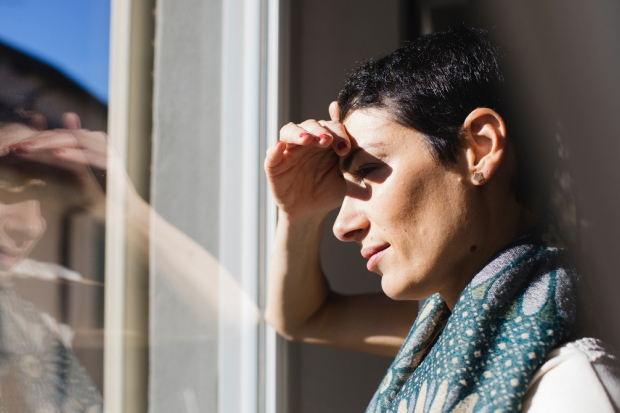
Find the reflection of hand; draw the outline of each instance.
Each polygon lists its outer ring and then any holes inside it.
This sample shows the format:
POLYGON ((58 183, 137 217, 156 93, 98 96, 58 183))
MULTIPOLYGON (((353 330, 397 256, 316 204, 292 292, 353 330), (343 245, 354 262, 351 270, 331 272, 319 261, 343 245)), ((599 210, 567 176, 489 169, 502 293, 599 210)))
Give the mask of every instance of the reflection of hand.
POLYGON ((69 172, 77 179, 83 190, 89 204, 99 203, 103 200, 102 185, 105 181, 105 173, 107 165, 107 138, 104 133, 91 131, 81 128, 79 117, 73 113, 67 113, 63 115, 63 129, 57 129, 41 131, 21 124, 9 124, 0 128, 0 155, 12 155, 23 161, 33 164, 69 172))
POLYGON ((65 129, 57 129, 41 131, 24 127, 16 130, 13 138, 7 137, 3 133, 1 138, 2 146, 7 149, 25 159, 77 172, 83 171, 79 166, 89 166, 102 170, 106 170, 107 154, 107 138, 103 132, 95 132, 80 128, 80 120, 75 113, 67 113, 62 116, 65 129), (4 146, 6 141, 8 145, 4 146))
POLYGON ((330 106, 331 121, 322 121, 308 120, 298 125, 291 122, 283 127, 280 132, 280 141, 267 151, 264 167, 274 195, 281 212, 292 218, 311 217, 323 218, 328 212, 340 205, 345 193, 345 184, 340 175, 339 166, 339 156, 344 156, 349 152, 351 144, 344 125, 339 122, 339 108, 337 102, 333 102, 330 106))

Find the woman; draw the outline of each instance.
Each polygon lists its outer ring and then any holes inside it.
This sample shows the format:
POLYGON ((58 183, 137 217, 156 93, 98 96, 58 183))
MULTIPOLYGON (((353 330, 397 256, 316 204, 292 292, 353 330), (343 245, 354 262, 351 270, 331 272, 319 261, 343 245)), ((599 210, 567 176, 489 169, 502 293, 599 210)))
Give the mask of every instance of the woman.
POLYGON ((508 122, 503 77, 500 71, 500 53, 480 30, 460 29, 425 36, 378 61, 365 63, 350 76, 337 101, 330 105, 331 121, 307 121, 282 127, 280 141, 268 150, 264 166, 280 211, 274 256, 271 264, 266 319, 286 338, 387 355, 398 354, 368 407, 368 412, 487 411, 613 411, 616 397, 601 377, 608 377, 610 358, 597 340, 579 338, 575 278, 553 224, 544 216, 536 183, 545 180, 539 172, 525 169, 514 125, 508 122), (327 212, 341 205, 333 231, 340 240, 358 242, 369 270, 380 274, 385 295, 341 296, 330 291, 319 264, 320 235, 327 212), (430 296, 417 318, 415 301, 430 296))
MULTIPOLYGON (((84 289, 67 293, 68 286, 93 286, 101 289, 103 284, 82 276, 70 269, 55 263, 40 261, 41 248, 36 259, 28 256, 41 237, 46 248, 55 247, 67 240, 53 237, 59 217, 67 219, 75 213, 87 214, 96 220, 105 218, 105 211, 124 211, 128 245, 137 268, 147 263, 149 248, 157 252, 159 280, 173 298, 187 307, 189 313, 202 322, 211 322, 218 306, 217 293, 212 287, 215 277, 222 273, 219 263, 210 253, 184 233, 161 217, 136 191, 126 175, 123 165, 109 146, 106 134, 81 128, 80 118, 72 112, 63 116, 63 129, 38 130, 30 119, 25 119, 10 109, 3 113, 0 105, 0 412, 99 412, 104 410, 102 394, 97 384, 97 367, 103 359, 103 325, 83 325, 97 309, 98 301, 91 298, 84 289), (126 189, 121 206, 106 198, 105 187, 115 178, 115 186, 126 189), (62 285, 61 294, 55 294, 54 285, 62 285), (77 320, 79 324, 75 329, 69 323, 77 320), (80 347, 89 351, 75 355, 80 347), (53 234, 46 232, 49 224, 53 234)), ((134 342, 130 351, 139 358, 144 349, 141 340, 142 327, 140 323, 122 330, 125 342, 134 342)), ((148 294, 137 281, 128 291, 128 295, 148 294)), ((78 227, 80 240, 90 235, 78 227)), ((237 288, 234 280, 228 279, 229 288, 237 288)), ((128 275, 135 281, 140 279, 139 273, 128 275)), ((231 319, 224 317, 220 322, 229 323, 231 319)), ((235 293, 244 294, 239 288, 235 293)))
MULTIPOLYGON (((34 247, 45 234, 49 224, 53 230, 59 220, 96 207, 104 198, 98 182, 88 175, 92 175, 90 167, 84 165, 87 153, 95 165, 98 159, 80 144, 87 142, 91 148, 106 148, 105 135, 80 129, 78 116, 70 112, 62 118, 66 129, 39 131, 29 126, 27 121, 0 109, 0 411, 15 412, 53 411, 93 413, 103 411, 102 395, 86 366, 96 358, 100 334, 96 322, 91 315, 90 300, 102 285, 58 264, 27 258, 34 247), (89 343, 90 347, 85 366, 76 354, 75 342, 89 343), (86 190, 86 179, 91 181, 91 190, 86 190), (80 319, 76 314, 84 314, 80 319)), ((53 247, 57 246, 51 239, 46 242, 53 247)))

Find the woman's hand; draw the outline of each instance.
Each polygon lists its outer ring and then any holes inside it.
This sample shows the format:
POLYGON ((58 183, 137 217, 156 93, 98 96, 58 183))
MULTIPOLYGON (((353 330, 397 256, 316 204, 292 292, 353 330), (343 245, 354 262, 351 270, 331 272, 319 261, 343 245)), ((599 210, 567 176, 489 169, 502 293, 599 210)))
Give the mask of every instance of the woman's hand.
POLYGON ((291 122, 283 127, 280 132, 280 141, 268 150, 264 165, 271 188, 281 212, 293 219, 315 217, 322 218, 330 211, 340 205, 345 194, 346 188, 339 169, 339 157, 345 155, 350 151, 351 143, 344 126, 339 120, 339 108, 337 102, 332 102, 329 108, 331 121, 308 120, 298 125, 291 122))
POLYGON ((417 312, 417 303, 412 301, 395 301, 382 294, 375 294, 344 296, 331 291, 320 264, 320 248, 323 231, 322 222, 328 212, 341 204, 346 192, 346 184, 340 173, 339 159, 350 152, 351 142, 344 126, 339 120, 339 108, 336 101, 330 105, 330 122, 309 120, 297 125, 290 123, 282 128, 279 142, 267 151, 265 169, 273 192, 284 219, 278 219, 274 247, 269 271, 267 301, 264 317, 282 336, 290 340, 324 344, 341 348, 391 356, 396 354, 408 332, 417 312))
POLYGON ((98 132, 82 129, 79 117, 73 113, 64 113, 63 118, 63 129, 41 130, 45 126, 44 122, 39 125, 35 122, 32 127, 18 123, 3 125, 0 129, 0 156, 13 156, 12 163, 16 159, 30 165, 48 168, 51 172, 55 170, 69 172, 77 181, 81 187, 83 202, 94 210, 101 210, 105 197, 104 190, 105 186, 108 152, 107 136, 102 132, 98 132))
POLYGON ((64 113, 63 118, 64 129, 42 130, 30 128, 24 125, 12 124, 2 135, 0 141, 0 152, 4 154, 12 153, 26 160, 64 169, 81 175, 86 171, 84 167, 91 167, 100 171, 105 171, 107 162, 107 138, 105 133, 81 129, 81 123, 79 117, 74 113, 64 113))

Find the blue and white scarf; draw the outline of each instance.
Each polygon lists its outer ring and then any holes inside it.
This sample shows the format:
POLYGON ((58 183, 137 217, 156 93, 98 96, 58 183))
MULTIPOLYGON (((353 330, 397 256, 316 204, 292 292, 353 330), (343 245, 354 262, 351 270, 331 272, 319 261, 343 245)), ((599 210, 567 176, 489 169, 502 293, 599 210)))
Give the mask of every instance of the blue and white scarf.
POLYGON ((531 377, 551 350, 565 341, 576 330, 577 302, 574 272, 568 264, 567 251, 562 245, 554 228, 547 220, 531 232, 512 243, 494 257, 472 280, 451 312, 438 293, 430 297, 421 311, 402 347, 373 398, 366 412, 428 413, 433 412, 511 412, 519 411, 531 377))
POLYGON ((98 413, 103 412, 103 403, 101 395, 90 377, 76 356, 60 337, 59 333, 50 327, 49 316, 45 317, 33 304, 20 298, 11 286, 1 286, 0 291, 0 413, 17 412, 33 412, 98 413))

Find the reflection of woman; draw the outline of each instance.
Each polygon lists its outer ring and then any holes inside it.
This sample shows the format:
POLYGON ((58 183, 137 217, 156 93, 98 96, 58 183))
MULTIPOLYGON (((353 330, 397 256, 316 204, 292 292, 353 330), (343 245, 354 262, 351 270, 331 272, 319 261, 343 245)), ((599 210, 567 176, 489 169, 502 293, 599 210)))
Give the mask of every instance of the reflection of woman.
POLYGON ((368 412, 486 411, 613 411, 618 381, 610 372, 610 358, 599 341, 579 335, 574 275, 554 226, 542 214, 522 159, 518 159, 513 126, 505 120, 499 53, 479 30, 458 29, 423 37, 382 59, 362 65, 349 78, 337 101, 330 106, 331 121, 307 121, 282 127, 280 141, 268 151, 264 166, 280 211, 270 282, 266 318, 284 337, 396 357, 368 407, 368 412), (357 242, 370 270, 380 274, 385 295, 344 296, 331 292, 319 265, 319 242, 326 213, 342 205, 333 231, 340 240, 357 242), (416 300, 430 296, 416 320, 416 300))
MULTIPOLYGON (((38 262, 25 258, 32 246, 44 231, 45 225, 41 212, 48 210, 43 204, 43 192, 49 193, 52 181, 61 182, 60 191, 70 186, 79 189, 60 197, 53 192, 53 199, 78 205, 97 217, 102 217, 105 200, 101 185, 106 183, 104 178, 111 175, 122 181, 116 184, 126 188, 126 200, 121 206, 109 201, 106 207, 125 212, 128 245, 132 247, 137 263, 148 259, 149 248, 156 253, 158 275, 201 322, 213 322, 213 314, 217 314, 217 289, 213 289, 214 277, 227 277, 215 258, 188 236, 166 221, 137 194, 130 182, 124 181, 125 173, 122 164, 108 147, 105 134, 80 128, 79 118, 72 113, 64 117, 65 129, 36 130, 22 123, 16 117, 3 117, 0 106, 0 215, 4 204, 7 214, 0 217, 0 264, 3 260, 2 249, 19 253, 7 260, 4 270, 0 267, 0 278, 7 280, 23 274, 40 276, 42 272, 74 280, 79 275, 61 266, 38 262), (17 208, 22 201, 33 202, 34 207, 28 211, 17 208), (40 171, 53 172, 63 178, 49 179, 40 171), (16 168, 23 172, 27 179, 12 179, 21 175, 12 173, 16 168), (31 231, 29 241, 22 231, 28 227, 31 231), (8 191, 1 191, 4 178, 8 191), (108 174, 107 165, 114 169, 114 173, 108 174), (3 228, 10 233, 2 234, 3 228), (24 248, 14 248, 18 244, 24 248)), ((13 293, 6 283, 0 283, 0 303, 4 292, 11 291, 12 309, 27 309, 30 317, 28 323, 22 323, 22 340, 7 352, 16 356, 36 343, 38 350, 34 363, 11 364, 9 369, 0 361, 0 411, 78 411, 95 412, 102 408, 100 394, 70 349, 71 332, 13 293), (3 376, 2 371, 19 371, 24 365, 37 375, 43 366, 47 374, 38 382, 46 391, 31 392, 32 387, 12 376, 3 376), (18 399, 7 400, 3 396, 7 383, 14 387, 10 394, 20 395, 18 399), (21 406, 48 406, 48 410, 28 409, 21 406), (48 404, 42 404, 41 398, 48 400, 48 404), (66 359, 71 363, 66 371, 66 359), (64 359, 54 358, 60 353, 64 359)), ((16 311, 3 312, 0 304, 0 316, 10 319, 16 311)), ((132 343, 136 342, 136 331, 127 330, 132 343)), ((235 280, 226 280, 231 288, 236 287, 235 280)), ((219 321, 227 325, 228 319, 225 314, 219 321)), ((173 341, 187 338, 170 337, 173 341)), ((4 346, 0 338, 0 352, 4 346)), ((235 293, 244 294, 239 288, 235 293)), ((35 305, 41 304, 33 299, 35 305)))
MULTIPOLYGON (((35 145, 40 147, 53 141, 66 140, 68 135, 83 136, 88 132, 68 129, 44 132, 36 131, 21 123, 0 124, 0 143, 3 155, 0 160, 0 411, 7 412, 98 412, 102 410, 102 401, 100 393, 71 348, 74 331, 69 326, 61 323, 32 303, 18 295, 13 285, 16 275, 62 283, 70 282, 87 283, 77 273, 58 265, 34 261, 26 258, 33 247, 45 232, 46 224, 42 214, 43 204, 48 207, 73 205, 77 200, 68 195, 79 192, 68 188, 75 185, 74 181, 58 180, 62 176, 67 177, 67 169, 58 170, 60 159, 42 151, 36 154, 35 145), (29 154, 27 149, 19 150, 19 142, 34 150, 29 154), (57 171, 56 178, 51 178, 49 172, 57 171)), ((65 143, 62 155, 71 148, 65 143)), ((79 202, 85 201, 80 193, 79 202)))

